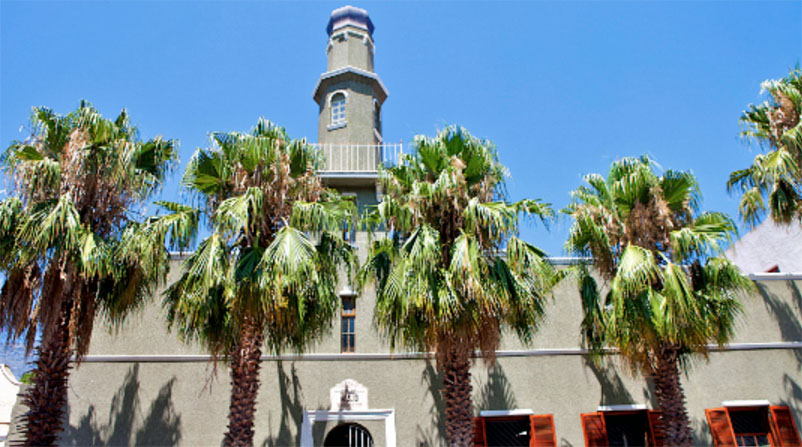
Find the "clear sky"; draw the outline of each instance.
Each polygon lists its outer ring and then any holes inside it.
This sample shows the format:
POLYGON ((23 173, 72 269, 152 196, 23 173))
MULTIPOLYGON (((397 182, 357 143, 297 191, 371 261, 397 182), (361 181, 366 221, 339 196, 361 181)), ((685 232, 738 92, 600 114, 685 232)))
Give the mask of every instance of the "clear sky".
MULTIPOLYGON (((729 172, 747 166, 755 152, 739 139, 738 115, 748 104, 761 100, 759 85, 765 79, 785 76, 802 56, 802 4, 798 1, 723 2, 385 2, 351 3, 367 9, 376 27, 376 70, 391 93, 383 109, 384 140, 409 142, 415 134, 432 135, 447 124, 462 124, 475 135, 493 140, 512 175, 509 198, 538 197, 561 209, 586 172, 605 172, 615 158, 646 153, 667 168, 693 170, 700 180, 707 209, 737 214, 737 198, 728 197, 724 186, 729 172)), ((261 115, 286 127, 292 137, 317 140, 317 107, 312 98, 312 88, 325 67, 326 24, 331 10, 346 2, 21 2, 0 0, 0 145, 26 136, 25 126, 32 106, 44 105, 66 114, 84 97, 110 118, 126 107, 144 139, 159 135, 181 140, 181 163, 162 193, 165 199, 179 200, 178 179, 195 148, 207 145, 209 131, 249 130, 261 115)), ((548 232, 538 227, 525 227, 523 237, 559 257, 570 224, 565 218, 548 232)))

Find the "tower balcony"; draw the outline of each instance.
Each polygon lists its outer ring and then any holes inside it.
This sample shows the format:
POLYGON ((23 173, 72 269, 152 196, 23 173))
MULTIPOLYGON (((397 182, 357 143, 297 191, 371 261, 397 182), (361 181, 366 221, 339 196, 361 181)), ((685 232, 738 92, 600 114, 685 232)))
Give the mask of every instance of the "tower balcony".
POLYGON ((377 179, 379 166, 389 167, 397 165, 400 161, 403 150, 403 143, 382 144, 376 145, 356 144, 314 143, 313 146, 320 150, 324 157, 324 163, 318 174, 329 184, 335 185, 373 183, 377 179))

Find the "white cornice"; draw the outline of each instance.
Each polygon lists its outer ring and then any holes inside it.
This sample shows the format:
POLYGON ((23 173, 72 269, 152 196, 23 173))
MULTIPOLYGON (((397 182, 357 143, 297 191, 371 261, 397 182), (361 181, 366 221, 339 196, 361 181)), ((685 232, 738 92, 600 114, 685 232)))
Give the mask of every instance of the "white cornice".
MULTIPOLYGON (((430 352, 406 352, 404 353, 318 353, 296 354, 264 355, 260 358, 264 361, 337 361, 404 360, 433 358, 434 354, 430 352)), ((211 356, 207 354, 144 354, 126 355, 87 355, 82 358, 82 362, 89 363, 183 363, 206 362, 211 360, 211 356)), ((721 346, 715 345, 708 345, 708 349, 719 352, 726 351, 748 351, 790 349, 794 350, 802 349, 802 341, 792 341, 790 342, 736 343, 721 346)), ((588 350, 581 348, 556 348, 552 349, 506 350, 496 351, 496 357, 520 357, 589 355, 588 350)), ((616 349, 608 349, 609 354, 616 354, 616 349)), ((475 356, 479 357, 482 353, 476 352, 475 356)))
POLYGON ((317 82, 313 92, 313 98, 317 98, 319 89, 323 81, 343 74, 350 73, 365 77, 376 81, 383 93, 385 97, 389 96, 389 93, 379 77, 376 73, 371 72, 351 66, 346 66, 341 68, 321 74, 321 75, 317 82))

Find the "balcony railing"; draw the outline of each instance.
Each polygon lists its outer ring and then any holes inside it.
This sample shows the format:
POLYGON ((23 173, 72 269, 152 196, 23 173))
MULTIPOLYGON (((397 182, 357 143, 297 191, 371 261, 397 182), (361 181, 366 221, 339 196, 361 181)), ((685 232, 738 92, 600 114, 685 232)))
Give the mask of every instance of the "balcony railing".
POLYGON ((386 167, 398 165, 403 151, 403 143, 375 145, 347 144, 323 144, 317 143, 312 145, 320 149, 325 159, 321 173, 367 173, 376 172, 381 164, 386 167))

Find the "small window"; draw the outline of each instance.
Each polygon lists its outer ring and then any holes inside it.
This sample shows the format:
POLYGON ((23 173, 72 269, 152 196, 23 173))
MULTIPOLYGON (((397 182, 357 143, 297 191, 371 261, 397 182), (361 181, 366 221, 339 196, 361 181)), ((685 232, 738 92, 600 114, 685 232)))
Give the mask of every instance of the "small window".
POLYGON ((355 297, 342 297, 342 304, 341 335, 341 353, 355 353, 355 318, 356 314, 355 303, 355 297))
POLYGON ((346 96, 342 93, 336 93, 331 100, 331 124, 334 125, 344 124, 346 121, 346 96))
POLYGON ((607 431, 608 445, 612 447, 643 446, 649 445, 649 429, 646 411, 639 411, 630 413, 617 413, 605 414, 604 420, 607 431))
POLYGON ((771 446, 802 445, 802 440, 797 429, 792 413, 788 406, 758 405, 760 406, 747 405, 749 406, 727 406, 705 410, 713 441, 716 447, 732 446, 771 446))
POLYGON ((513 418, 487 418, 485 421, 485 433, 487 441, 487 446, 515 446, 526 447, 530 445, 530 422, 528 416, 513 418))
POLYGON ((380 106, 378 102, 374 100, 374 127, 380 134, 381 132, 381 121, 380 106))
POLYGON ((768 411, 767 406, 762 408, 731 409, 730 414, 731 421, 738 446, 770 446, 769 438, 768 411))
POLYGON ((664 444, 664 431, 659 411, 647 410, 620 411, 601 411, 594 413, 581 414, 586 446, 659 446, 664 444))
POLYGON ((547 447, 557 447, 553 417, 550 413, 541 415, 499 416, 486 416, 474 418, 473 436, 475 447, 487 447, 516 446, 527 447, 533 445, 547 447))

